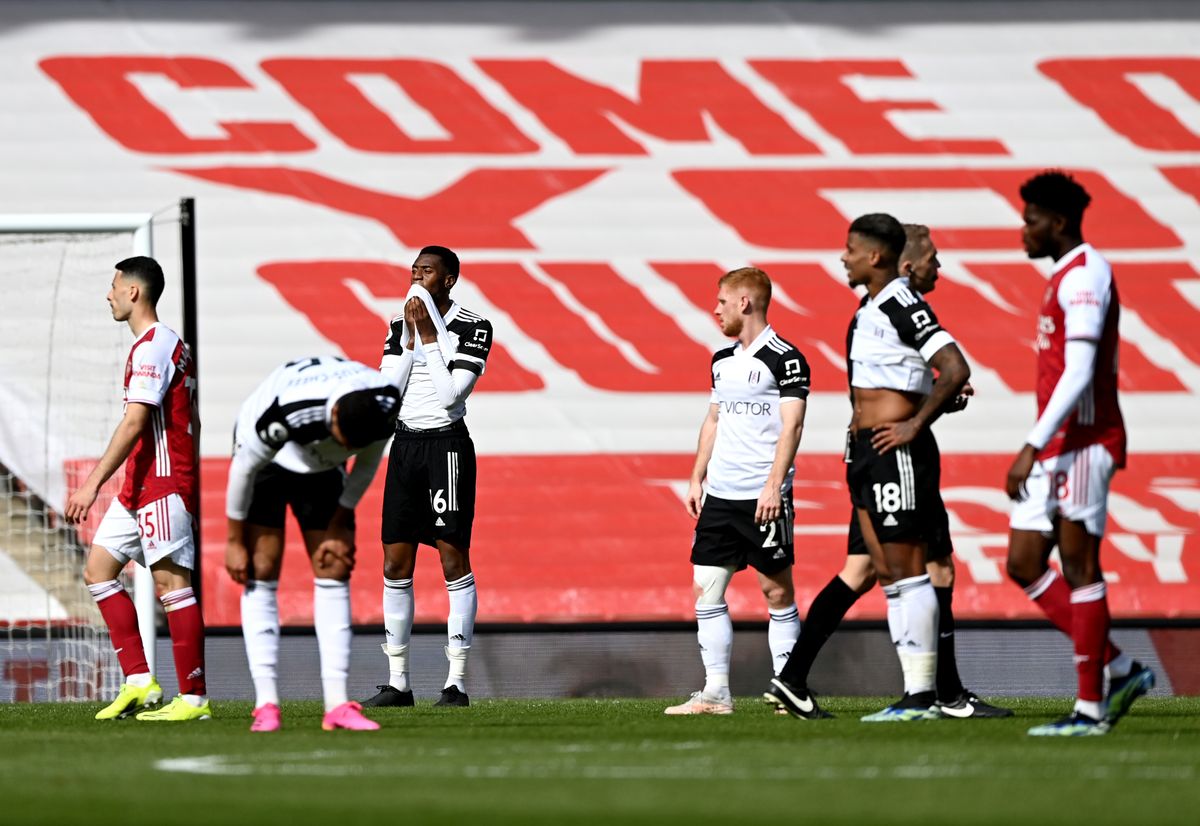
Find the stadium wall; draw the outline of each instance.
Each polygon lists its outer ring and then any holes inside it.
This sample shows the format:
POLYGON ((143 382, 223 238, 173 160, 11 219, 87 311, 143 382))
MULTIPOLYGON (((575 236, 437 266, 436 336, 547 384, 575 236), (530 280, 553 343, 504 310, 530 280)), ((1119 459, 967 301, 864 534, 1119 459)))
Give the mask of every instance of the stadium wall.
MULTIPOLYGON (((223 495, 229 434, 240 400, 279 362, 332 351, 374 364, 406 286, 408 262, 426 242, 454 246, 465 262, 457 299, 494 321, 497 345, 467 415, 481 454, 479 514, 473 551, 483 622, 675 621, 690 617, 689 522, 680 502, 706 397, 708 353, 723 342, 708 316, 718 274, 749 261, 765 267, 780 287, 771 320, 810 357, 815 386, 797 472, 797 597, 803 609, 842 561, 847 513, 839 455, 847 416, 841 341, 854 302, 837 261, 848 218, 879 209, 932 226, 945 268, 932 303, 972 360, 977 395, 967 411, 938 423, 959 568, 955 613, 965 619, 1031 619, 1034 611, 1003 575, 1007 503, 999 486, 1034 417, 1032 337, 1046 269, 1020 252, 1018 183, 1044 166, 1068 166, 1095 196, 1085 233, 1113 261, 1123 301, 1121 385, 1133 456, 1116 479, 1105 556, 1115 616, 1149 620, 1200 617, 1200 443, 1194 432, 1200 389, 1200 57, 1200 12, 1190 3, 666 3, 660 4, 436 3, 6 2, 0 10, 6 116, 0 124, 0 212, 125 211, 197 197, 204 473, 204 598, 210 625, 238 623, 237 590, 223 573, 223 495)), ((356 624, 378 624, 381 554, 376 542, 382 473, 360 510, 360 548, 353 595, 356 624)), ((287 624, 311 624, 311 589, 302 551, 291 545, 279 601, 287 624)), ((435 561, 423 557, 416 576, 418 622, 442 622, 447 602, 435 561)), ((755 583, 735 578, 729 607, 740 620, 766 619, 755 583)), ((851 618, 881 618, 883 599, 864 598, 851 618)))

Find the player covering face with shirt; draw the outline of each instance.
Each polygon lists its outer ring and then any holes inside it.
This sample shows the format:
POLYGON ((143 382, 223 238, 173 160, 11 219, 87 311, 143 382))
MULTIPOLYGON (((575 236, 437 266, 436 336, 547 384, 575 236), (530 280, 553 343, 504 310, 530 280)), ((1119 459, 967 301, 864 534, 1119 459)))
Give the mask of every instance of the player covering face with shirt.
POLYGON ((412 706, 415 701, 409 674, 409 647, 415 609, 413 581, 418 546, 425 545, 437 549, 449 602, 446 654, 449 671, 437 705, 467 707, 466 672, 478 603, 470 556, 476 489, 476 453, 466 422, 466 401, 485 368, 492 341, 491 323, 452 300, 450 292, 459 279, 458 255, 443 246, 425 247, 412 264, 410 289, 402 315, 392 319, 380 369, 401 392, 402 401, 388 465, 382 524, 384 559, 383 608, 389 679, 364 706, 412 706))

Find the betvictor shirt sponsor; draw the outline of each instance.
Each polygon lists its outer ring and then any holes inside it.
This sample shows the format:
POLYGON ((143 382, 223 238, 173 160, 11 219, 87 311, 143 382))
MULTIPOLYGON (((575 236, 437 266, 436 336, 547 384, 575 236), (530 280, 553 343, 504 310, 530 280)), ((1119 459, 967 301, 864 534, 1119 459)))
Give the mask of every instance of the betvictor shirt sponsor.
MULTIPOLYGON (((773 462, 781 430, 780 406, 807 398, 811 381, 809 366, 803 354, 768 326, 746 349, 739 343, 715 352, 712 362, 712 403, 718 406, 717 435, 707 473, 707 491, 715 496, 733 500, 756 499, 761 492, 773 462)), ((794 472, 790 469, 782 489, 790 489, 794 472)))

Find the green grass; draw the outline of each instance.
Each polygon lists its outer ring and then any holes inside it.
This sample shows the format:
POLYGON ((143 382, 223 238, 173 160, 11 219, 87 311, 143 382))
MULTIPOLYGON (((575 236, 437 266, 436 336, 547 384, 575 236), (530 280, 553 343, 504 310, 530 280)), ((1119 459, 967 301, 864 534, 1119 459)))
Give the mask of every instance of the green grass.
POLYGON ((216 719, 184 725, 92 721, 97 704, 0 705, 0 823, 9 824, 244 823, 297 826, 308 823, 488 826, 492 824, 682 823, 686 824, 899 823, 1196 823, 1200 807, 1200 698, 1141 699, 1127 718, 1107 737, 1049 740, 1025 736, 1028 726, 1065 714, 1067 700, 1014 700, 1015 719, 863 725, 856 718, 882 704, 867 698, 827 698, 823 702, 839 719, 813 722, 777 717, 753 698, 745 698, 731 717, 666 718, 663 700, 482 701, 468 709, 372 709, 385 729, 374 733, 322 732, 319 703, 285 703, 283 732, 251 736, 248 703, 215 703, 216 719))

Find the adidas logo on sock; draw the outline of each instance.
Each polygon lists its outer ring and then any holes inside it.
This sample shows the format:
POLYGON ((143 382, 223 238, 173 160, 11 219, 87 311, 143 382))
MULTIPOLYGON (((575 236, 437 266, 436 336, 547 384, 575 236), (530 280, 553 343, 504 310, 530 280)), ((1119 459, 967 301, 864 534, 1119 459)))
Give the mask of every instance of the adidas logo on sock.
POLYGON ((201 668, 197 667, 188 675, 187 679, 195 679, 203 675, 203 671, 201 668))
POLYGON ((442 527, 446 526, 444 520, 440 517, 439 516, 435 522, 435 526, 442 527))
POLYGON ((882 523, 885 526, 892 527, 898 525, 898 521, 896 519, 894 515, 889 513, 885 518, 882 523))

